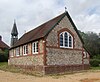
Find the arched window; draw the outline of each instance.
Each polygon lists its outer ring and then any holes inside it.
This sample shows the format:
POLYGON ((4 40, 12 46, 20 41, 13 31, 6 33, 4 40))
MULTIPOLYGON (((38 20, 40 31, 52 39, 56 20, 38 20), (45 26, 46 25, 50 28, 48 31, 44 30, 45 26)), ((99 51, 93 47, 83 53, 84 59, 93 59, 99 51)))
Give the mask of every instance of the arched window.
POLYGON ((60 47, 65 48, 73 48, 73 39, 72 35, 68 32, 65 31, 65 32, 60 33, 60 47))
POLYGON ((60 34, 60 46, 63 46, 63 34, 64 33, 60 34))

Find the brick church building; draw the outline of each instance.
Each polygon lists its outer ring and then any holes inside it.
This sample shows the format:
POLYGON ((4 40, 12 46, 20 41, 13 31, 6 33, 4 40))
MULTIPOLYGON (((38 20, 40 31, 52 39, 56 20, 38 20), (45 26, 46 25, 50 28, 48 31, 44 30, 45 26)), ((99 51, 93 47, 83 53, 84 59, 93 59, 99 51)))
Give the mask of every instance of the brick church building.
POLYGON ((54 18, 41 25, 34 29, 26 33, 19 39, 18 38, 18 33, 16 24, 15 22, 11 33, 12 36, 11 41, 11 47, 9 53, 10 53, 9 60, 9 65, 13 65, 25 68, 30 68, 34 71, 38 71, 44 73, 44 74, 55 73, 59 73, 67 71, 73 71, 89 69, 89 55, 87 51, 86 51, 84 47, 84 43, 78 31, 69 14, 66 10, 65 12, 54 18))

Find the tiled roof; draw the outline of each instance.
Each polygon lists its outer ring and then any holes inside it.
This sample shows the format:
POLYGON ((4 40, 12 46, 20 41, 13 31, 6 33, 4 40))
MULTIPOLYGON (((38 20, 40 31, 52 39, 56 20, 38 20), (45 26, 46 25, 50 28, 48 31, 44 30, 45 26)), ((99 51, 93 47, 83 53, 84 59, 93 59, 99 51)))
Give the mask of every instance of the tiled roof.
MULTIPOLYGON (((60 22, 63 17, 65 17, 66 14, 67 16, 68 17, 70 22, 71 22, 74 27, 74 28, 76 31, 77 32, 78 32, 76 27, 75 26, 73 22, 68 13, 69 12, 64 12, 64 13, 47 22, 32 30, 24 34, 15 44, 12 48, 25 44, 38 39, 45 37, 56 25, 60 22)), ((82 40, 80 36, 79 33, 78 34, 79 36, 81 40, 82 40)), ((82 42, 83 42, 84 41, 82 41, 82 42)))
POLYGON ((0 48, 5 48, 9 49, 9 46, 2 41, 0 39, 0 48))

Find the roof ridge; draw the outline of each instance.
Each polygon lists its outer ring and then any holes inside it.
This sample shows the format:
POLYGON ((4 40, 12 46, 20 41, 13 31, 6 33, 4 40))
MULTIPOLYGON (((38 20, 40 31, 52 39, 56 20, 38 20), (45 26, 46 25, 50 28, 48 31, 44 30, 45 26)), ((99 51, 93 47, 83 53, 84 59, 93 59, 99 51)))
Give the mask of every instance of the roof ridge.
POLYGON ((0 43, 1 43, 0 47, 6 48, 10 48, 9 47, 6 43, 1 40, 0 43))
POLYGON ((24 34, 26 34, 36 29, 45 24, 59 16, 67 12, 67 11, 63 13, 54 17, 51 19, 41 24, 29 31, 24 34))
POLYGON ((19 47, 17 46, 23 45, 27 43, 31 42, 44 37, 49 34, 52 29, 66 16, 67 16, 74 29, 78 35, 80 39, 82 42, 83 44, 83 42, 79 34, 75 25, 67 11, 63 13, 55 17, 54 17, 50 20, 49 20, 46 22, 40 25, 35 28, 24 34, 23 35, 16 43, 12 48, 19 47))

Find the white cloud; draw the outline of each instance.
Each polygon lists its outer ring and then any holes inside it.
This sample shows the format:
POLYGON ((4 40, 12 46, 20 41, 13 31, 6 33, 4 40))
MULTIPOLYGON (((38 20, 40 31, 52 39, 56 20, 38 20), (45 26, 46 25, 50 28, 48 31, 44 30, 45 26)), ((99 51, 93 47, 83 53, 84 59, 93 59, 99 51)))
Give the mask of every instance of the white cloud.
POLYGON ((0 0, 0 36, 1 34, 3 36, 3 40, 8 44, 10 44, 10 34, 12 27, 14 19, 16 19, 17 24, 19 33, 19 37, 26 31, 24 30, 28 31, 41 24, 58 15, 64 12, 64 7, 66 6, 68 8, 68 12, 69 12, 77 27, 79 29, 83 31, 93 31, 99 33, 100 31, 100 1, 98 0, 0 0))

